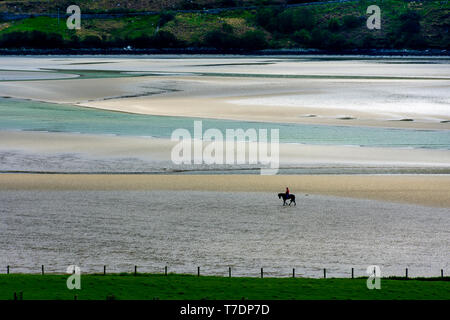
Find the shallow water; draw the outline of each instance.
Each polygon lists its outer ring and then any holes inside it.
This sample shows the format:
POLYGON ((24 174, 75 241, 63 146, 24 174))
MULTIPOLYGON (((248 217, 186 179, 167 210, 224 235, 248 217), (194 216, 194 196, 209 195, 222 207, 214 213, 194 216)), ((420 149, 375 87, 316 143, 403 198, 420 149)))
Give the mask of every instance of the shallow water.
POLYGON ((450 265, 448 250, 450 246, 450 217, 448 209, 389 203, 378 201, 298 194, 297 207, 283 207, 274 193, 197 192, 127 191, 58 191, 1 191, 0 196, 0 267, 11 266, 11 272, 39 273, 41 264, 50 272, 65 272, 67 265, 78 264, 84 272, 102 272, 105 264, 109 272, 132 272, 136 264, 140 272, 163 272, 165 264, 169 267, 169 272, 195 273, 199 265, 203 274, 227 275, 229 265, 233 268, 233 275, 258 276, 262 266, 268 276, 289 276, 294 268, 299 276, 321 277, 325 267, 329 277, 349 277, 353 266, 356 276, 366 276, 365 269, 370 265, 381 265, 382 276, 403 275, 407 266, 410 276, 440 276, 440 268, 448 272, 450 265))
POLYGON ((176 128, 187 128, 193 136, 194 120, 203 120, 203 132, 209 128, 218 128, 224 135, 227 129, 268 129, 270 139, 270 129, 279 129, 280 143, 320 144, 325 145, 350 145, 374 147, 428 148, 433 149, 450 149, 450 135, 448 130, 427 130, 397 129, 345 126, 310 125, 298 124, 286 124, 255 122, 205 119, 182 117, 169 117, 131 114, 64 105, 53 104, 33 101, 0 98, 0 130, 14 130, 60 132, 70 132, 94 134, 108 134, 128 136, 149 136, 168 139, 176 128))

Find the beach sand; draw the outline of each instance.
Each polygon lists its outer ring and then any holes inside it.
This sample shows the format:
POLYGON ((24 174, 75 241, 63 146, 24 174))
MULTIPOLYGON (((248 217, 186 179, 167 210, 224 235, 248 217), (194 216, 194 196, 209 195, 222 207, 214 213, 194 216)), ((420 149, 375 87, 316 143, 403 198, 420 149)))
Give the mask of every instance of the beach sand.
POLYGON ((138 175, 56 174, 0 174, 0 190, 111 190, 175 190, 239 192, 283 192, 288 185, 293 195, 316 194, 365 199, 370 199, 450 208, 450 177, 446 175, 386 175, 382 176, 368 175, 284 175, 270 176, 248 175, 138 175))

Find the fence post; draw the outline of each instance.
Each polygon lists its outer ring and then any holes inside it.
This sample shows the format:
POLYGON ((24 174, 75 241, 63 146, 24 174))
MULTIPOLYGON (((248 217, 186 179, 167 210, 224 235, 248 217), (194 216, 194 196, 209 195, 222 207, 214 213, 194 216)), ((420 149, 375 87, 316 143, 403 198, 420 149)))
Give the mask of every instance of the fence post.
POLYGON ((406 279, 408 279, 408 268, 406 268, 405 272, 406 270, 405 275, 406 279))
POLYGON ((352 268, 351 271, 351 278, 354 279, 354 268, 352 268))
POLYGON ((444 278, 443 269, 441 269, 441 278, 444 278))
POLYGON ((293 270, 292 277, 295 278, 295 268, 293 268, 293 270))
POLYGON ((137 266, 134 266, 134 276, 138 275, 137 274, 137 266))
POLYGON ((167 276, 168 272, 168 268, 169 267, 165 266, 165 276, 167 276))
POLYGON ((196 268, 198 269, 197 272, 198 270, 197 274, 198 272, 198 278, 200 275, 200 267, 196 268))
POLYGON ((326 277, 326 268, 324 268, 323 270, 324 276, 324 280, 326 277))
POLYGON ((230 266, 228 272, 229 270, 229 276, 231 279, 231 268, 230 266))
POLYGON ((103 275, 106 275, 106 265, 104 265, 103 271, 103 275))
POLYGON ((11 273, 10 272, 10 267, 8 264, 7 269, 7 274, 11 273))
POLYGON ((42 265, 41 268, 42 275, 44 275, 44 265, 42 265))
POLYGON ((261 268, 261 278, 263 278, 263 268, 261 268))

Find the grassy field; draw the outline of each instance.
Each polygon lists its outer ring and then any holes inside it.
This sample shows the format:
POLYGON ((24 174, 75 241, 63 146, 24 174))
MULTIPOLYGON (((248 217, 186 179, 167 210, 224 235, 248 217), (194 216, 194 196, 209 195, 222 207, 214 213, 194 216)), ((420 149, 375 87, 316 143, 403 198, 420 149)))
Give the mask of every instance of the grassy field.
POLYGON ((68 290, 66 284, 69 275, 57 275, 3 274, 0 278, 0 300, 12 300, 15 291, 18 297, 22 291, 23 300, 73 300, 76 294, 78 300, 103 300, 107 299, 128 300, 144 300, 149 299, 172 300, 198 300, 202 299, 213 300, 239 300, 243 299, 258 300, 290 300, 294 299, 305 300, 313 299, 360 300, 401 300, 405 299, 420 300, 450 300, 450 278, 406 279, 381 279, 381 290, 368 290, 366 284, 367 278, 347 279, 338 278, 322 279, 300 278, 248 278, 207 276, 179 275, 139 274, 135 276, 131 274, 89 275, 81 275, 81 290, 68 290))

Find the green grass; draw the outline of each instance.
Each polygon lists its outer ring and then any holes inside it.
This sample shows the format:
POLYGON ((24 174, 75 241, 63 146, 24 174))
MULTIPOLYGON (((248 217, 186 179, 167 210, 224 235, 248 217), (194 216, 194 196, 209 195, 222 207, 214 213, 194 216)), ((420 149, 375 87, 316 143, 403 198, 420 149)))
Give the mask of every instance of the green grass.
POLYGON ((335 278, 327 279, 293 278, 248 278, 207 276, 179 275, 171 274, 167 276, 156 274, 139 274, 135 276, 131 274, 97 275, 81 275, 81 290, 68 290, 65 283, 70 275, 55 275, 5 274, 0 276, 0 300, 12 300, 15 293, 23 292, 23 300, 73 300, 76 294, 79 300, 105 300, 107 296, 113 296, 117 299, 124 300, 132 299, 137 300, 151 299, 170 300, 190 299, 195 300, 206 299, 211 300, 271 299, 276 300, 307 299, 370 300, 374 299, 401 300, 405 299, 422 300, 450 300, 450 283, 449 278, 441 279, 381 279, 381 290, 369 290, 366 286, 366 278, 350 279, 335 278))
POLYGON ((66 18, 64 17, 58 21, 58 18, 42 17, 37 17, 4 23, 3 28, 0 28, 0 33, 32 31, 39 31, 47 33, 53 33, 60 34, 65 40, 70 39, 74 34, 81 38, 89 35, 107 38, 110 37, 134 38, 144 34, 151 35, 155 32, 159 17, 158 15, 146 16, 127 17, 111 19, 89 19, 83 20, 81 30, 69 30, 66 25, 66 18))
POLYGON ((59 24, 57 18, 43 17, 34 17, 36 18, 31 18, 15 21, 5 23, 4 30, 3 28, 2 32, 31 31, 41 31, 47 33, 57 33, 62 35, 67 38, 71 32, 67 28, 65 19, 60 19, 59 24))

